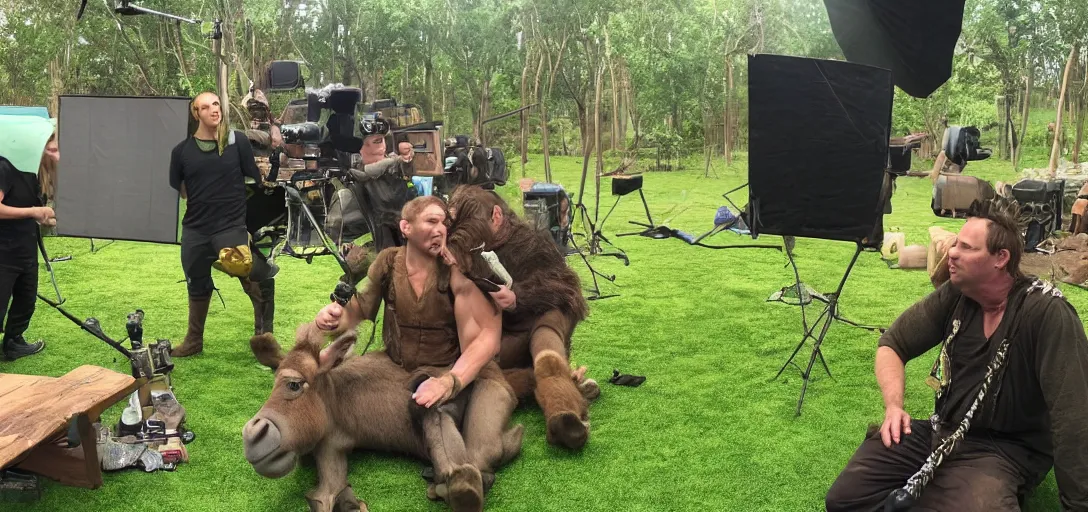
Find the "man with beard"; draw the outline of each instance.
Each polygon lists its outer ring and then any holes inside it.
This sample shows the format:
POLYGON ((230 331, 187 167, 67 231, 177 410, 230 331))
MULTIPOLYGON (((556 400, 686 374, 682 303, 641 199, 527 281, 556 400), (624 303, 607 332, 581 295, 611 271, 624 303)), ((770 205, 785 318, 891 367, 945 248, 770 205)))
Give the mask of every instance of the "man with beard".
POLYGON ((274 269, 259 251, 253 250, 246 224, 246 195, 245 180, 247 176, 261 183, 263 179, 256 165, 251 144, 243 133, 231 130, 221 123, 220 99, 214 93, 204 92, 192 101, 191 114, 199 122, 195 133, 177 145, 171 153, 170 183, 186 200, 186 210, 182 223, 181 261, 187 284, 189 309, 188 329, 183 343, 171 350, 171 357, 185 357, 202 352, 204 330, 214 285, 211 274, 213 265, 238 279, 253 304, 255 334, 271 332, 274 307, 274 269))
POLYGON ((1019 266, 1025 245, 1017 221, 1017 206, 1000 200, 974 203, 948 257, 950 280, 902 314, 880 339, 875 358, 875 371, 886 409, 882 427, 872 430, 826 494, 827 511, 884 511, 886 500, 894 510, 950 510, 961 512, 1020 510, 1019 500, 1037 486, 1053 466, 1063 510, 1088 511, 1088 340, 1076 311, 1053 285, 1021 273, 1019 266), (927 421, 913 420, 904 408, 905 363, 939 346, 939 354, 927 382, 936 391, 935 414, 927 421))
MULTIPOLYGON (((485 475, 489 480, 504 461, 504 431, 516 404, 515 396, 494 359, 499 351, 501 315, 478 288, 461 273, 446 251, 446 210, 441 200, 432 195, 413 199, 404 207, 399 227, 408 243, 381 252, 370 266, 366 286, 344 308, 334 302, 321 310, 315 321, 317 327, 336 335, 355 328, 364 319, 375 321, 379 306, 384 301, 383 339, 386 352, 395 363, 419 376, 411 382, 419 382, 424 374, 430 376, 415 388, 413 396, 418 405, 427 409, 423 421, 436 421, 452 427, 463 414, 463 425, 458 439, 448 435, 443 440, 464 446, 445 446, 444 452, 465 455, 448 467, 437 467, 436 483, 443 484, 445 498, 455 510, 478 510, 483 501, 485 475), (467 393, 467 404, 453 412, 445 406, 463 393, 467 393)), ((506 433, 517 443, 505 442, 520 447, 522 426, 518 425, 506 433)))
POLYGON ((549 443, 574 450, 581 449, 589 438, 588 402, 599 397, 599 386, 591 379, 584 379, 585 367, 572 374, 570 366, 571 338, 577 324, 588 316, 588 304, 582 294, 580 281, 547 233, 536 230, 517 216, 496 193, 474 186, 460 186, 452 192, 449 205, 452 222, 449 246, 465 274, 474 277, 487 277, 500 283, 482 259, 480 251, 493 252, 512 280, 512 287, 503 286, 492 295, 503 308, 503 338, 498 362, 521 400, 533 395, 542 409, 547 423, 546 437, 549 443))

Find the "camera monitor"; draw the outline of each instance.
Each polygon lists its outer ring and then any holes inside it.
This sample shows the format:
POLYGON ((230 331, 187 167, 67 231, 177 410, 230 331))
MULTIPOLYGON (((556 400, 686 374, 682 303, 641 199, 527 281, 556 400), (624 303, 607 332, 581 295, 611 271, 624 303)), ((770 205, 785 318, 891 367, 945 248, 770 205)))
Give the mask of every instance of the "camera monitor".
POLYGON ((749 56, 750 201, 747 221, 753 237, 766 234, 859 242, 870 236, 882 215, 881 190, 888 162, 893 86, 890 71, 865 65, 836 61, 773 55, 749 56))
POLYGON ((62 169, 58 172, 56 190, 57 234, 64 236, 177 244, 178 240, 179 218, 179 193, 169 184, 171 150, 188 136, 189 99, 181 97, 118 97, 61 95, 58 122, 62 169))

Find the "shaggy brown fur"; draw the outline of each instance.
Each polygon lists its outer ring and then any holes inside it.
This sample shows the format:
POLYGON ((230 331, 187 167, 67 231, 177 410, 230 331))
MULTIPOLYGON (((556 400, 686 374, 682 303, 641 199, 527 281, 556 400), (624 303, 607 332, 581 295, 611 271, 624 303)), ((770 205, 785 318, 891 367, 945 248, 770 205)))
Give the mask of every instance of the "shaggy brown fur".
POLYGON ((577 275, 568 265, 552 239, 547 235, 534 229, 516 215, 496 193, 474 186, 461 186, 454 190, 449 203, 449 208, 453 217, 447 244, 465 273, 474 277, 489 277, 491 273, 475 249, 484 244, 484 250, 495 252, 514 280, 513 290, 517 296, 517 311, 504 313, 504 325, 508 323, 521 325, 553 309, 559 309, 575 323, 585 320, 589 312, 588 304, 582 293, 580 281, 577 275), (503 210, 504 223, 497 234, 492 234, 490 225, 493 206, 498 206, 503 210))
MULTIPOLYGON (((317 464, 318 487, 306 495, 312 510, 330 512, 338 505, 353 505, 356 501, 347 481, 347 453, 356 448, 405 454, 434 462, 436 474, 442 475, 449 489, 447 499, 454 510, 481 510, 483 497, 478 491, 482 477, 480 471, 470 463, 454 421, 444 407, 418 412, 408 384, 412 376, 382 352, 371 352, 359 357, 352 352, 356 339, 355 333, 344 333, 325 350, 321 349, 325 335, 311 322, 298 327, 295 347, 280 360, 271 396, 243 430, 245 457, 259 474, 271 478, 281 478, 292 471, 301 455, 313 453, 317 464), (413 428, 413 416, 422 418, 421 424, 413 428)), ((520 453, 522 429, 519 425, 506 431, 497 450, 502 456, 499 464, 504 465, 520 453)), ((470 399, 467 392, 459 395, 451 404, 470 399)))
POLYGON ((577 324, 588 316, 588 304, 582 294, 580 280, 548 235, 534 229, 519 218, 497 194, 474 186, 463 186, 454 190, 448 206, 453 219, 447 244, 465 274, 473 278, 485 277, 498 282, 478 253, 493 250, 513 280, 512 290, 516 296, 515 309, 503 312, 503 340, 499 359, 507 380, 521 401, 532 395, 545 413, 548 442, 579 450, 588 439, 588 401, 599 396, 599 387, 591 380, 582 381, 572 377, 569 361, 572 335, 577 324), (496 232, 492 232, 492 212, 497 205, 503 213, 503 220, 496 232), (533 368, 532 375, 523 370, 533 368))

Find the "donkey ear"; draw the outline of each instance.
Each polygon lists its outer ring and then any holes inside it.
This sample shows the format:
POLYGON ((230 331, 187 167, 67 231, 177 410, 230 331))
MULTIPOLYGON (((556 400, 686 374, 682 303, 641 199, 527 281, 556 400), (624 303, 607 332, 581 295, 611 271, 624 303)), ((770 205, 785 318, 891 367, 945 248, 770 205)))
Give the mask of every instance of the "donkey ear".
POLYGON ((357 333, 349 331, 341 335, 327 347, 320 352, 318 372, 323 373, 329 371, 342 363, 352 353, 357 340, 357 333))

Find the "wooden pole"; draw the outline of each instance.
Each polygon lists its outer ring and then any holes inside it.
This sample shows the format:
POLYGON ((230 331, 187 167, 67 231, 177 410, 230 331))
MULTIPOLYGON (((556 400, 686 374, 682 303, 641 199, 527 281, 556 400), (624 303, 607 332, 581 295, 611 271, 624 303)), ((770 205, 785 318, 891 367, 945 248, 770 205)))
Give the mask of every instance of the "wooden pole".
POLYGON ((1058 159, 1060 152, 1060 135, 1062 131, 1062 120, 1065 100, 1069 77, 1073 63, 1079 50, 1079 43, 1074 43, 1065 67, 1063 79, 1057 109, 1057 117, 1055 125, 1055 129, 1054 140, 1048 169, 1050 178, 1055 178, 1058 159))
POLYGON ((230 124, 230 107, 228 77, 228 67, 223 55, 223 34, 221 28, 221 21, 217 19, 215 23, 213 35, 213 50, 216 58, 217 68, 217 86, 221 107, 222 122, 229 130, 230 124))

